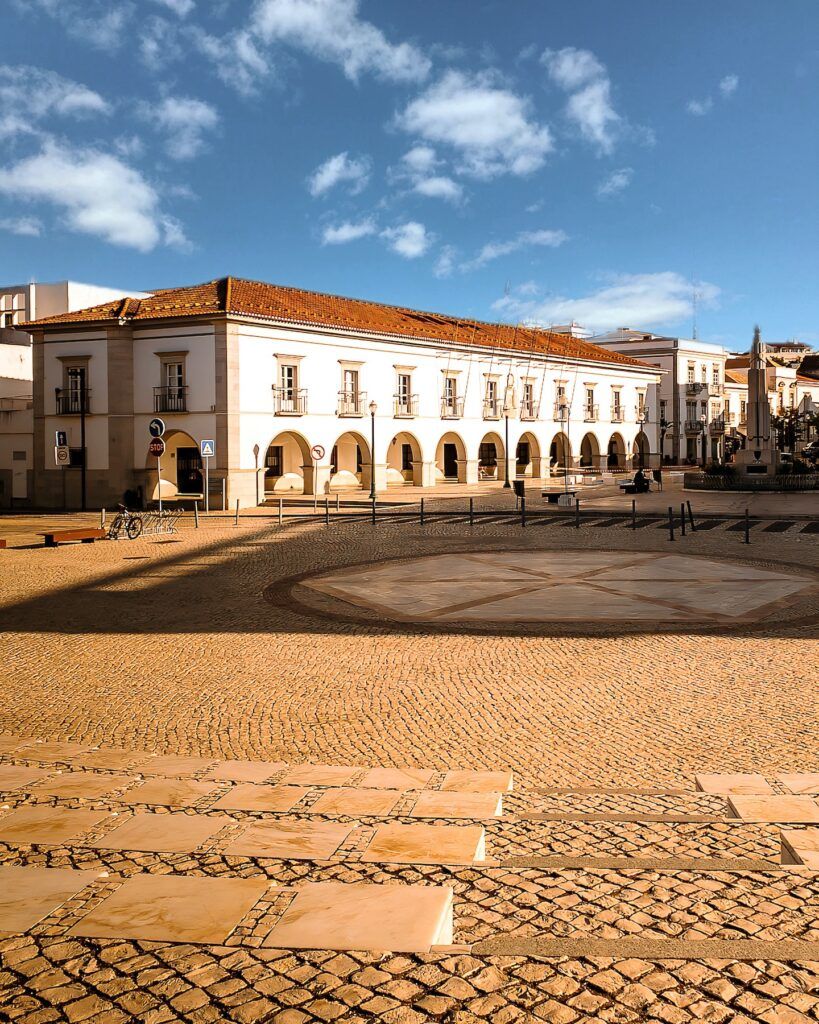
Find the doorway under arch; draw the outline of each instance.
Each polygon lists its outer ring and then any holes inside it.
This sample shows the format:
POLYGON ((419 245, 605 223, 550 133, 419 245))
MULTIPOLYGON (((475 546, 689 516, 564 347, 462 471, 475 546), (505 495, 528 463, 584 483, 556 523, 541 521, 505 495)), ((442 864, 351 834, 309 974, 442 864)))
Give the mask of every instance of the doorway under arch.
POLYGON ((330 454, 330 478, 329 485, 331 490, 345 490, 359 488, 369 489, 371 468, 370 446, 362 435, 354 431, 347 431, 335 441, 330 454))
POLYGON ((585 434, 581 442, 580 455, 580 466, 586 468, 598 468, 600 464, 600 448, 597 436, 590 432, 585 434))
MULTIPOLYGON (((160 461, 162 477, 161 482, 161 495, 164 500, 181 496, 202 498, 204 483, 203 466, 198 442, 189 434, 180 430, 170 430, 164 436, 165 452, 160 461)), ((152 501, 157 501, 160 495, 160 485, 157 475, 157 461, 155 457, 148 455, 146 461, 146 467, 149 471, 148 492, 152 501)))
POLYGON ((265 451, 264 470, 264 490, 265 494, 287 491, 295 491, 309 494, 313 494, 313 466, 308 441, 300 434, 294 431, 282 431, 271 440, 265 451))
POLYGON ((441 437, 436 448, 435 465, 435 483, 453 483, 466 481, 466 447, 461 437, 456 432, 448 432, 441 437))
POLYGON ((607 468, 612 469, 624 469, 626 465, 626 449, 624 441, 622 437, 619 433, 612 434, 607 447, 607 468))
POLYGON ((525 476, 537 479, 541 477, 541 456, 540 445, 534 434, 527 431, 522 434, 516 446, 515 455, 515 475, 519 477, 525 476))
POLYGON ((421 446, 416 437, 409 432, 401 431, 393 437, 387 449, 386 466, 386 481, 388 486, 402 486, 407 484, 421 486, 423 466, 421 446))
POLYGON ((496 480, 505 478, 504 463, 505 453, 503 441, 497 433, 491 432, 483 436, 479 445, 478 454, 478 480, 496 480))
POLYGON ((646 468, 649 466, 650 456, 650 446, 648 438, 645 433, 641 431, 636 436, 633 443, 632 452, 632 462, 635 467, 646 468))
POLYGON ((560 474, 567 470, 571 469, 571 445, 568 437, 564 432, 560 432, 553 437, 550 447, 550 472, 556 475, 560 474))

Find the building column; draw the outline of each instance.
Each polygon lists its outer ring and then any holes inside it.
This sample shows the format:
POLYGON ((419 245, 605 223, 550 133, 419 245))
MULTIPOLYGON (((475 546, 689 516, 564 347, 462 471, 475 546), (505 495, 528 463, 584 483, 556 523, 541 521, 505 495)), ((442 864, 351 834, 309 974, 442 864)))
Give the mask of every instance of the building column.
POLYGON ((303 477, 303 495, 322 495, 329 492, 329 484, 332 473, 330 462, 317 464, 311 461, 302 465, 303 477))
POLYGON ((479 483, 478 466, 478 459, 457 459, 458 471, 458 483, 475 484, 479 483))
POLYGON ((431 487, 435 486, 436 480, 436 462, 433 460, 417 463, 413 462, 413 483, 417 485, 418 479, 418 468, 420 465, 420 486, 427 487, 431 487))
POLYGON ((542 468, 542 460, 541 456, 530 456, 531 470, 531 475, 532 479, 540 479, 542 468))

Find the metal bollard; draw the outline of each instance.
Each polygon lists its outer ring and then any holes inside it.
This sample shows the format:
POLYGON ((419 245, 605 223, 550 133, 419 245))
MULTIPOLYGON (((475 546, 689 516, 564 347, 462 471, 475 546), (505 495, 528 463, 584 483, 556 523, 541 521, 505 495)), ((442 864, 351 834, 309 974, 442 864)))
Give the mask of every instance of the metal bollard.
POLYGON ((198 501, 194 501, 194 514, 195 528, 198 529, 199 527, 199 520, 198 501))
POLYGON ((100 511, 100 527, 102 530, 105 526, 106 516, 106 511, 104 507, 100 511))
POLYGON ((338 492, 336 495, 336 513, 340 512, 340 495, 338 492))
POLYGON ((278 524, 282 526, 283 520, 283 499, 279 497, 278 506, 278 524))
POLYGON ((696 525, 694 519, 690 500, 686 502, 687 506, 690 524, 691 532, 696 532, 696 525))
POLYGON ((526 524, 526 509, 525 496, 520 498, 521 526, 525 528, 526 524))
POLYGON ((313 507, 314 514, 317 510, 317 492, 314 487, 314 509, 313 507))
POLYGON ((636 522, 636 500, 632 499, 631 503, 632 509, 632 529, 635 530, 637 529, 636 522))
POLYGON ((575 498, 575 528, 578 529, 580 528, 580 500, 575 498))
POLYGON ((469 520, 470 526, 474 525, 474 500, 471 496, 469 499, 469 520))
POLYGON ((221 482, 222 484, 222 511, 225 512, 226 510, 226 480, 224 477, 221 482))
POLYGON ((329 511, 329 499, 327 496, 325 499, 325 525, 329 525, 330 520, 329 511))
POLYGON ((675 539, 674 534, 674 528, 673 509, 670 505, 668 508, 668 517, 669 539, 670 542, 674 542, 675 539))
POLYGON ((686 535, 686 527, 685 506, 682 502, 680 506, 681 520, 681 535, 684 536, 686 535))
POLYGON ((420 500, 420 524, 424 526, 424 499, 423 496, 420 500))
POLYGON ((745 513, 744 524, 744 544, 750 544, 750 530, 749 515, 749 511, 746 507, 745 513))
POLYGON ((239 499, 236 500, 235 512, 234 525, 238 528, 239 516, 239 499))
POLYGON ((374 497, 372 500, 372 524, 375 525, 376 521, 376 500, 374 497))

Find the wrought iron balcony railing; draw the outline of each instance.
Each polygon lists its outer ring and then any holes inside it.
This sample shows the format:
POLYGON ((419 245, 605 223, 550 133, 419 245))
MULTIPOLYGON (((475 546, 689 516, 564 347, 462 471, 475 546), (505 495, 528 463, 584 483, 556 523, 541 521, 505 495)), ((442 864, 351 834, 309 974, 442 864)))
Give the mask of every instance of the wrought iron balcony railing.
POLYGON ((612 423, 622 423, 624 420, 624 411, 622 405, 612 405, 610 418, 612 423))
POLYGON ((187 412, 187 386, 163 386, 153 388, 154 400, 154 412, 187 412))
POLYGON ((563 422, 569 420, 569 406, 568 402, 556 402, 553 409, 553 420, 563 422))
POLYGON ((529 422, 536 421, 539 417, 539 405, 533 401, 522 401, 520 408, 520 420, 529 422))
POLYGON ((307 413, 307 389, 299 389, 273 386, 274 414, 279 415, 299 416, 307 413))
POLYGON ((441 399, 441 419, 458 419, 462 418, 464 409, 464 399, 460 397, 446 396, 441 399))
POLYGON ((501 416, 502 407, 499 399, 484 399, 483 404, 483 420, 499 420, 501 416))
POLYGON ((419 396, 416 393, 411 395, 394 395, 394 418, 412 418, 418 415, 419 396))
POLYGON ((343 390, 338 392, 337 416, 342 417, 363 417, 366 405, 366 392, 362 391, 347 391, 343 390))
POLYGON ((58 415, 78 415, 82 413, 90 413, 90 389, 56 388, 56 411, 58 415))
POLYGON ((596 422, 599 418, 599 406, 595 404, 588 404, 584 406, 584 422, 596 422))

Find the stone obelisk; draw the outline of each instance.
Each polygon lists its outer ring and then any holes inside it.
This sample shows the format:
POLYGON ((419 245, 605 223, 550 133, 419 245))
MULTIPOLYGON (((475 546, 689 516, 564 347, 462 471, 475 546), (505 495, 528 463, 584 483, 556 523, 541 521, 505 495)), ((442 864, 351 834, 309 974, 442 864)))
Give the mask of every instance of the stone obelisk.
POLYGON ((750 354, 748 374, 747 435, 747 447, 736 453, 735 463, 739 469, 749 475, 774 475, 780 452, 774 450, 772 443, 770 406, 767 393, 766 370, 767 363, 764 345, 761 340, 760 329, 756 326, 750 354))

